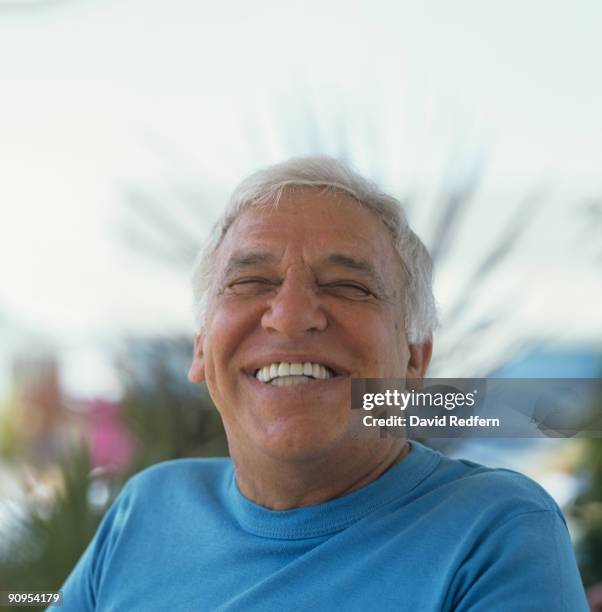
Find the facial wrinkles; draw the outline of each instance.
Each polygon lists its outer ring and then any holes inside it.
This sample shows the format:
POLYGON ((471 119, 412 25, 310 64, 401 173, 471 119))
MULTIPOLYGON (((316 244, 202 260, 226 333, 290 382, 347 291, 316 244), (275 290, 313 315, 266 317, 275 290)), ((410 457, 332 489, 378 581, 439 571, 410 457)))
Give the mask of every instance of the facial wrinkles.
MULTIPOLYGON (((386 275, 385 269, 390 269, 390 253, 385 253, 387 240, 383 240, 385 235, 389 238, 388 230, 383 226, 377 237, 367 237, 362 229, 354 226, 343 227, 336 230, 331 226, 337 219, 330 220, 331 214, 326 210, 322 216, 318 216, 310 225, 296 223, 297 219, 301 214, 302 209, 288 209, 283 207, 273 210, 247 210, 240 215, 231 226, 218 250, 217 256, 233 252, 233 247, 250 251, 269 252, 277 262, 282 262, 286 267, 288 258, 298 257, 300 262, 312 263, 311 256, 330 251, 333 244, 337 244, 340 251, 355 255, 365 254, 363 259, 371 260, 373 265, 386 275), (237 230, 239 225, 245 223, 244 240, 233 246, 232 241, 235 234, 240 241, 237 230)), ((228 261, 224 261, 221 267, 222 272, 218 276, 223 282, 228 261)), ((391 295, 393 287, 387 287, 385 294, 391 295)), ((395 273, 395 283, 400 274, 395 273)))
POLYGON ((301 257, 295 259, 292 263, 285 265, 282 278, 284 283, 297 284, 301 285, 304 284, 311 284, 315 283, 315 275, 312 270, 301 257))
POLYGON ((403 273, 397 267, 400 262, 390 260, 396 253, 393 246, 388 251, 384 233, 378 235, 379 240, 370 240, 355 231, 356 228, 347 228, 333 233, 326 228, 323 220, 301 228, 294 222, 297 211, 277 210, 273 212, 261 211, 246 211, 233 223, 218 250, 217 257, 221 260, 218 267, 221 271, 212 294, 214 298, 222 292, 227 281, 226 274, 233 252, 262 252, 270 255, 273 261, 248 267, 251 276, 257 270, 260 276, 267 275, 280 285, 288 279, 292 282, 316 285, 324 275, 322 265, 318 261, 321 254, 327 252, 336 242, 337 250, 367 260, 378 272, 386 291, 379 297, 394 309, 400 308, 400 320, 403 325, 402 282, 403 273), (246 225, 243 237, 237 230, 238 222, 246 225), (275 214, 274 223, 266 224, 265 216, 275 214), (250 217, 253 212, 259 212, 256 218, 250 217), (364 248, 364 241, 370 248, 364 248))

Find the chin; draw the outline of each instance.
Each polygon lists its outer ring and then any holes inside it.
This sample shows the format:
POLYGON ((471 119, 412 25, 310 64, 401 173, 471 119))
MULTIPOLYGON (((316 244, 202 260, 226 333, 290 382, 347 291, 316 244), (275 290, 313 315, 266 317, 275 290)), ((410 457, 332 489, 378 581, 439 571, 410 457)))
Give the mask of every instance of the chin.
POLYGON ((346 430, 339 424, 335 429, 326 427, 324 423, 290 423, 288 427, 271 428, 267 436, 262 436, 261 445, 265 452, 274 458, 295 461, 305 461, 324 457, 335 450, 345 438, 346 430))

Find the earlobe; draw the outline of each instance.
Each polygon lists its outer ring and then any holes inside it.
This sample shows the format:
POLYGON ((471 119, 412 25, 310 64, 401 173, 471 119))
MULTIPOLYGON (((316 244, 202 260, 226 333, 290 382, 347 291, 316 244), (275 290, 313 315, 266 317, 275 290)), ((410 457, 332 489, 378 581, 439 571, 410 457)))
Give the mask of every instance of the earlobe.
POLYGON ((420 344, 413 344, 409 345, 410 357, 407 368, 406 378, 412 379, 423 379, 431 359, 433 347, 432 337, 429 338, 420 344))
POLYGON ((195 338, 192 363, 188 373, 188 380, 193 383, 199 383, 205 381, 205 369, 203 349, 203 335, 200 331, 195 338))

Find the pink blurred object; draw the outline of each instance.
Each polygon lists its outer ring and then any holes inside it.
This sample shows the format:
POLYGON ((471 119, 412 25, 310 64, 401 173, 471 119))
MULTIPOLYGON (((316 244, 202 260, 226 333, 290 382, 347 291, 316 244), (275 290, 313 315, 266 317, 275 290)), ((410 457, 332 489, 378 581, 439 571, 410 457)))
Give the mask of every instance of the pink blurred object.
POLYGON ((602 583, 598 583, 590 588, 587 592, 587 597, 588 603, 592 612, 602 612, 602 583))
POLYGON ((90 446, 91 458, 94 468, 109 468, 117 472, 122 472, 126 470, 131 462, 134 450, 134 444, 132 436, 122 421, 120 405, 101 399, 85 402, 88 419, 87 435, 90 446))

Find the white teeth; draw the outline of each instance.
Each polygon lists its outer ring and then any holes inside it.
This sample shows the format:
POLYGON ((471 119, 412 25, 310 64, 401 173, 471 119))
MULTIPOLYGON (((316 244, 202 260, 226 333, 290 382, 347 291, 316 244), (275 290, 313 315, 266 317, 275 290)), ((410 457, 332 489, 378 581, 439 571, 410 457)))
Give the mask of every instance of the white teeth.
POLYGON ((304 369, 303 364, 299 363, 291 363, 290 366, 290 375, 303 375, 304 371, 304 369))
POLYGON ((273 363, 258 369, 256 373, 256 378, 260 381, 266 383, 271 382, 277 386, 287 386, 290 384, 298 384, 295 382, 288 382, 290 381, 299 379, 299 382, 306 382, 310 378, 321 380, 332 378, 333 374, 330 370, 321 364, 308 362, 303 363, 297 362, 292 363, 284 362, 280 363, 273 363))
POLYGON ((290 386, 302 383, 308 382, 309 378, 305 376, 300 375, 291 376, 279 377, 271 381, 271 384, 275 386, 282 387, 290 386))

